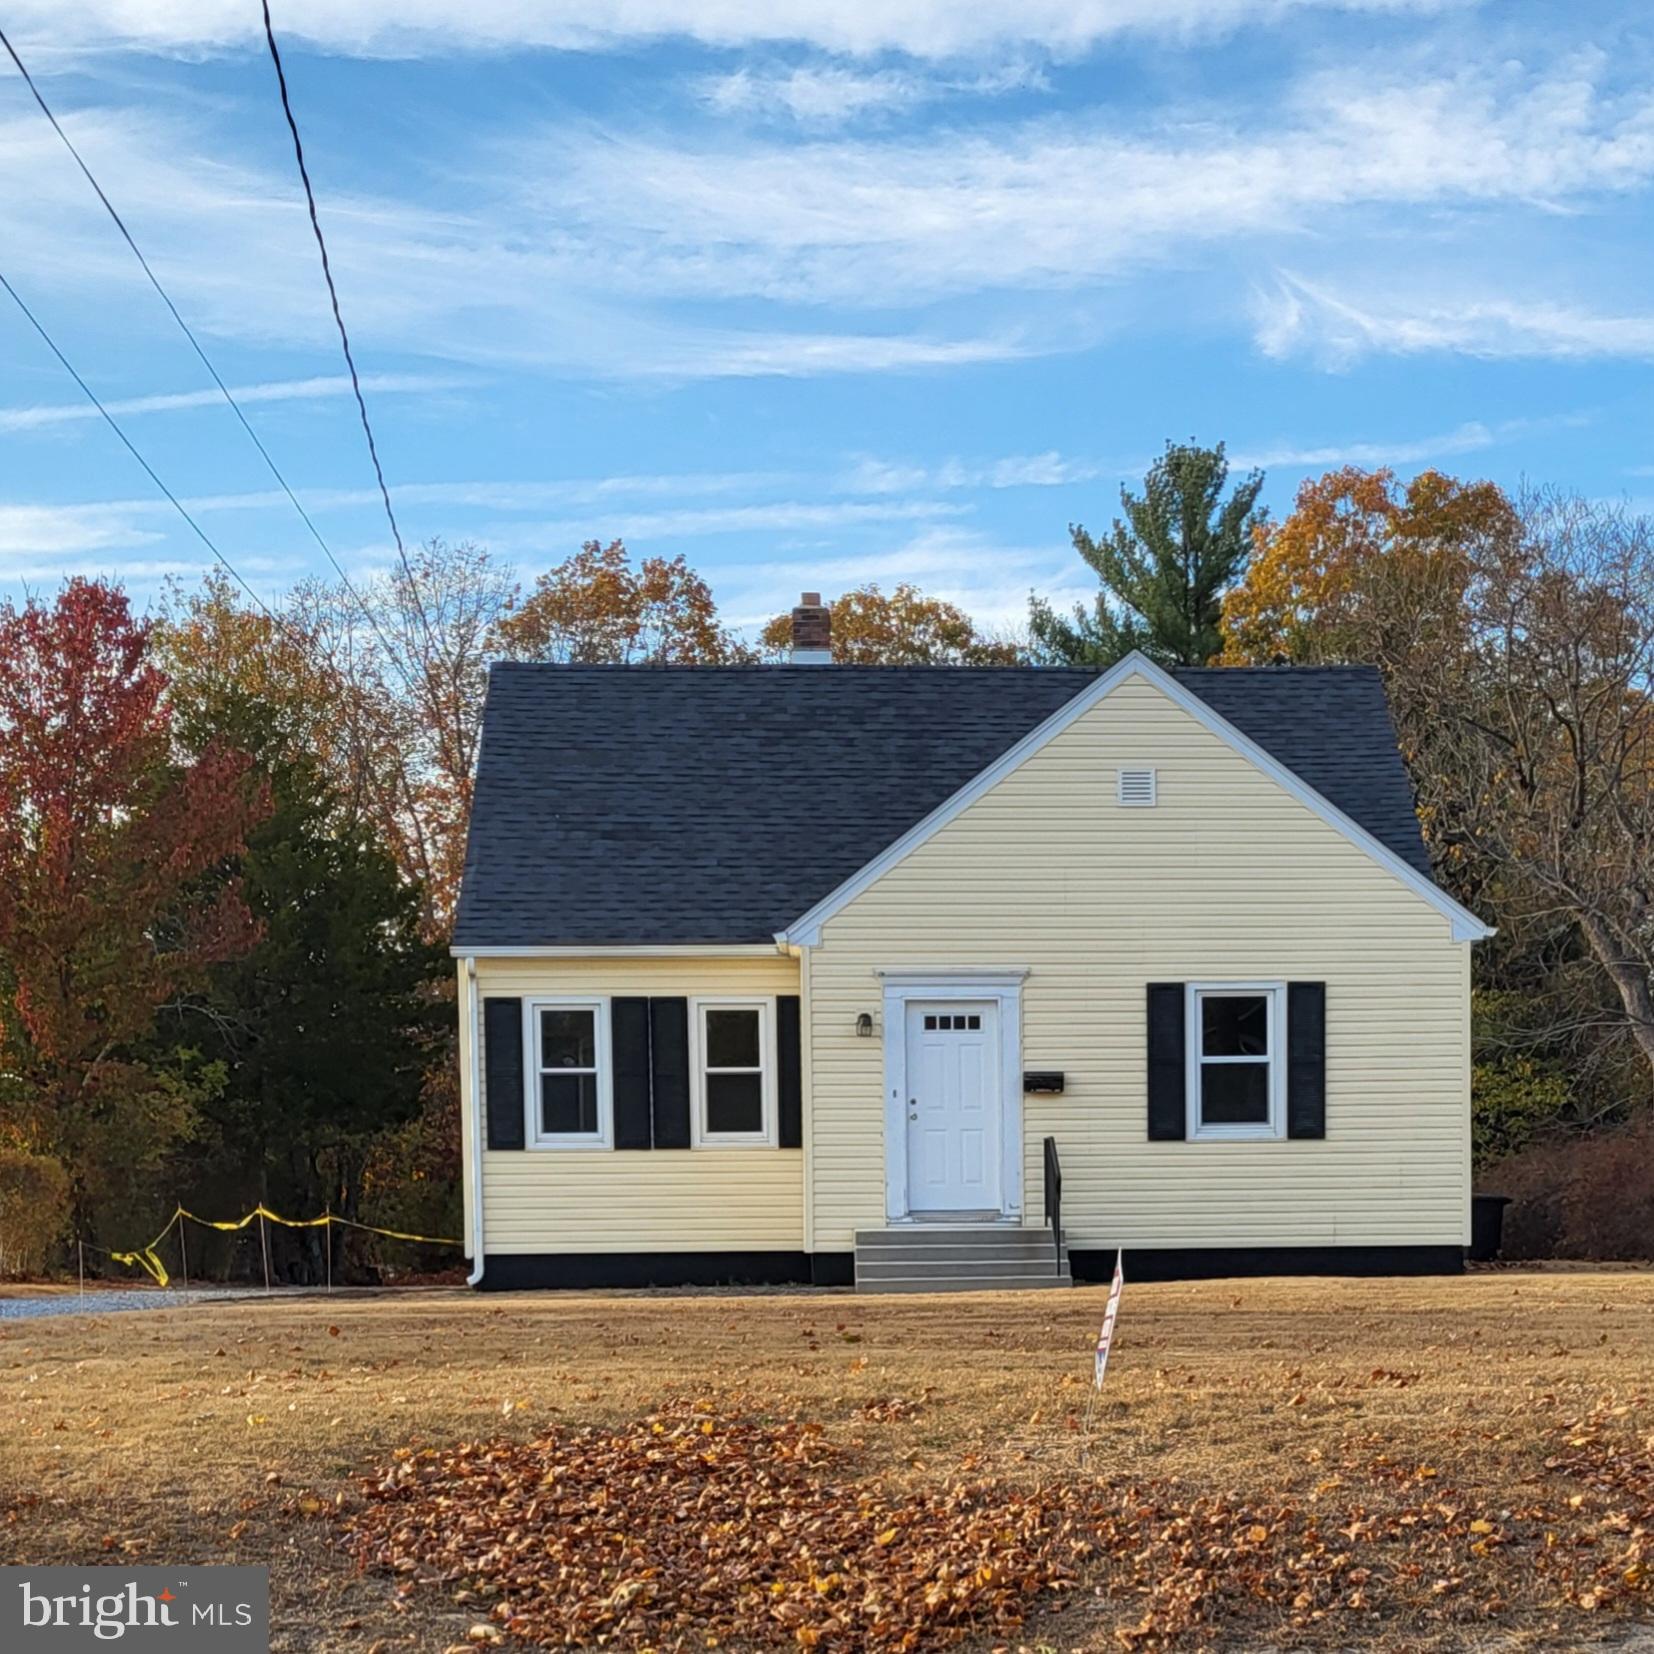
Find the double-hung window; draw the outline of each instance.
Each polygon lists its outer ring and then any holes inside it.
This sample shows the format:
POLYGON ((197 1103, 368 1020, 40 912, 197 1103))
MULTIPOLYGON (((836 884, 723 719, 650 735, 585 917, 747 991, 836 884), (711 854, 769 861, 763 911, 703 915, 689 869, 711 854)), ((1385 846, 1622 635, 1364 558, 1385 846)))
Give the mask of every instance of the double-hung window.
POLYGON ((525 1022, 525 1065, 529 1079, 528 1143, 537 1147, 609 1147, 612 1141, 612 1114, 608 1060, 609 1043, 607 1001, 591 999, 537 999, 528 1001, 525 1022))
POLYGON ((1186 1025, 1188 1041, 1188 1138, 1193 1139, 1272 1139, 1284 1136, 1285 1106, 1285 986, 1279 983, 1193 983, 1187 988, 1186 1025))
POLYGON ((700 1000, 693 1001, 691 1021, 691 1057, 693 1081, 693 1141, 696 1146, 772 1145, 776 1139, 776 1113, 773 1062, 773 1002, 765 1000, 700 1000))

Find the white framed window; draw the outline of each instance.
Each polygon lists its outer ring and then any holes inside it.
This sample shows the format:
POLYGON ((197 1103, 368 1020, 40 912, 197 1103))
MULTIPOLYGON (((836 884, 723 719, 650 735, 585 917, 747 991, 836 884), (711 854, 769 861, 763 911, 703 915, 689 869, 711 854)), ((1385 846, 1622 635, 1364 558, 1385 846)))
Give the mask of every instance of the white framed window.
POLYGON ((612 1146, 612 1092, 608 1001, 602 998, 537 998, 525 1000, 525 1062, 527 1123, 526 1146, 545 1149, 608 1148, 612 1146))
POLYGON ((776 1085, 774 1071, 774 1003, 772 999, 701 998, 690 1001, 690 1051, 692 1082, 692 1145, 696 1147, 735 1146, 774 1146, 777 1132, 776 1085))
POLYGON ((1281 982, 1188 983, 1186 1005, 1188 1139, 1231 1140, 1277 1139, 1285 1137, 1285 1023, 1286 985, 1281 982))

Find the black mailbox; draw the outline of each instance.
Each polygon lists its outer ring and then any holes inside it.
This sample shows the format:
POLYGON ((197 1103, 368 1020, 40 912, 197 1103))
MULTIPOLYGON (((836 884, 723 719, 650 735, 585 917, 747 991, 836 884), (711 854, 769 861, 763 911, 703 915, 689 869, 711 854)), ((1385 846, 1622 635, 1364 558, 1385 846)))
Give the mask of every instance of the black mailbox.
POLYGON ((1064 1089, 1064 1074, 1059 1071, 1025 1071, 1023 1078, 1023 1088, 1025 1093, 1062 1093, 1064 1089))

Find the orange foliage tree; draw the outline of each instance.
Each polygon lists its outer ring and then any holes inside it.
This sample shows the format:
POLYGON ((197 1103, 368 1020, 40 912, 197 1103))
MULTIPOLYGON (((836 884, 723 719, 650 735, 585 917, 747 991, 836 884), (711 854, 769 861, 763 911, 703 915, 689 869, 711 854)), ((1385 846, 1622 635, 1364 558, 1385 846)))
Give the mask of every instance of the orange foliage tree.
POLYGON ((134 1173, 189 1131, 192 1108, 187 1083, 146 1063, 145 1046, 159 1006, 198 984, 208 966, 246 951, 257 932, 235 882, 222 877, 223 866, 245 849, 244 834, 268 806, 243 754, 215 746, 184 763, 173 749, 166 677, 150 657, 150 627, 133 621, 125 595, 105 583, 73 579, 52 604, 0 605, 0 1042, 3 1123, 18 1145, 53 1156, 69 1171, 80 1216, 99 1174, 115 1167, 134 1173))
POLYGON ((504 658, 577 664, 733 664, 751 658, 751 652, 721 624, 709 585, 682 558, 645 557, 635 568, 621 540, 604 545, 595 540, 585 542, 579 552, 537 578, 531 593, 495 627, 494 644, 504 658))
MULTIPOLYGON (((1022 658, 1016 645, 986 636, 963 610, 944 600, 929 597, 909 583, 900 583, 887 595, 876 582, 841 594, 832 604, 832 659, 839 664, 950 665, 1012 665, 1022 658)), ((791 619, 787 613, 768 621, 760 637, 764 651, 773 656, 783 656, 791 643, 791 619)))
POLYGON ((1256 527, 1253 553, 1245 579, 1225 596, 1223 664, 1322 664, 1364 660, 1395 671, 1421 646, 1463 642, 1465 594, 1474 570, 1491 548, 1508 543, 1517 534, 1517 512, 1505 494, 1490 482, 1465 483, 1429 470, 1402 486, 1391 469, 1367 471, 1347 466, 1301 484, 1291 515, 1256 527))

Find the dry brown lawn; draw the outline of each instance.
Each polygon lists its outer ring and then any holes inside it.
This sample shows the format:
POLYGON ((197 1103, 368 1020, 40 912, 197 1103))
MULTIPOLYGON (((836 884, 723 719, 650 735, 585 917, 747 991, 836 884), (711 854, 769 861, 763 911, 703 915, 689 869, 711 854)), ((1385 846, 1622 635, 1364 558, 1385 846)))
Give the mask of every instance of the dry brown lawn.
POLYGON ((893 1497, 968 1482, 1023 1488, 1116 1524, 1077 1564, 1073 1587, 1039 1597, 1010 1645, 1057 1649, 1135 1646, 1561 1648, 1638 1636, 1654 1606, 1639 1554, 1654 1502, 1654 1273, 1494 1273, 1439 1280, 1221 1282, 1127 1287, 1114 1362, 1085 1447, 1090 1352, 1105 1292, 865 1298, 843 1293, 467 1295, 462 1289, 256 1301, 0 1324, 0 1562, 148 1561, 269 1563, 277 1649, 385 1653, 450 1648, 480 1617, 478 1600, 357 1566, 347 1532, 365 1485, 401 1449, 635 1423, 658 1408, 700 1407, 710 1419, 818 1424, 844 1475, 893 1497))

